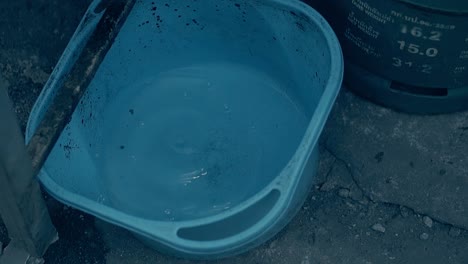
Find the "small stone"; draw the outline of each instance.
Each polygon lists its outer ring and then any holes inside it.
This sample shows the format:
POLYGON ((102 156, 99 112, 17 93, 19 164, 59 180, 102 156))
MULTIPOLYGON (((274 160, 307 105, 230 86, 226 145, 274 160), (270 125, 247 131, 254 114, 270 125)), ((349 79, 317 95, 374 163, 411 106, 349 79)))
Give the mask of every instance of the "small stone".
POLYGON ((357 202, 359 202, 363 201, 364 197, 363 193, 362 192, 359 188, 355 187, 352 187, 350 190, 349 194, 349 198, 357 202))
POLYGON ((348 198, 350 193, 350 190, 345 188, 343 188, 338 191, 338 195, 343 198, 348 198))
POLYGON ((423 240, 427 240, 429 238, 429 234, 427 233, 423 233, 420 235, 420 239, 423 240))
POLYGON ((461 233, 461 229, 460 229, 456 227, 452 226, 449 231, 449 236, 454 237, 458 237, 461 233))
POLYGON ((384 233, 385 233, 386 229, 382 224, 378 223, 376 224, 375 224, 371 227, 372 229, 373 230, 377 232, 384 233))
POLYGON ((403 218, 407 218, 409 215, 410 211, 407 207, 403 206, 400 206, 400 213, 403 218))
POLYGON ((28 259, 27 262, 29 264, 43 264, 45 263, 44 259, 40 258, 36 258, 32 257, 28 259))
POLYGON ((376 159, 377 163, 381 163, 384 157, 384 152, 380 152, 378 153, 373 157, 376 159))
POLYGON ((364 196, 363 197, 359 202, 360 204, 364 205, 368 205, 370 201, 369 198, 368 198, 364 196))
POLYGON ((308 256, 305 256, 301 262, 301 264, 310 264, 311 263, 308 256))
POLYGON ((271 242, 269 246, 270 250, 271 249, 275 248, 277 244, 277 240, 275 240, 271 242))
POLYGON ((84 233, 86 237, 91 238, 93 237, 94 233, 94 231, 90 228, 89 228, 85 230, 84 233))
POLYGON ((319 190, 322 192, 329 192, 336 188, 336 183, 333 181, 328 181, 324 183, 323 183, 320 188, 319 190))
POLYGON ((423 222, 427 227, 432 228, 433 224, 433 220, 429 217, 428 216, 424 216, 423 218, 423 222))
MULTIPOLYGON (((346 201, 345 204, 354 211, 355 211, 357 210, 356 205, 348 201, 346 201)), ((346 215, 341 216, 344 217, 346 217, 346 215)))

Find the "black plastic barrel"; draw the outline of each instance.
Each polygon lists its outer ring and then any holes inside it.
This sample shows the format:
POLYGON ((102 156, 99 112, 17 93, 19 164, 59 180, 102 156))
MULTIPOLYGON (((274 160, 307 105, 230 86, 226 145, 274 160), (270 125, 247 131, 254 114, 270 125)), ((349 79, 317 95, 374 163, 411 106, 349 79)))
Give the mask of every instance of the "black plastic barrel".
POLYGON ((346 60, 346 80, 348 87, 357 93, 376 102, 401 111, 415 113, 445 113, 468 109, 468 0, 463 0, 304 0, 324 15, 333 27, 339 37, 346 60))

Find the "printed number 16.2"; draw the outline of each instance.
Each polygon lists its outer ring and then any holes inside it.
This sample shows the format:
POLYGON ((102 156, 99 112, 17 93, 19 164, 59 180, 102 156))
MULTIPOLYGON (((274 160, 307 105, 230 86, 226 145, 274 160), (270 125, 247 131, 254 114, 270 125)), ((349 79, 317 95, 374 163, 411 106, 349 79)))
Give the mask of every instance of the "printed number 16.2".
POLYGON ((430 32, 426 37, 424 30, 420 27, 409 27, 406 25, 402 25, 401 32, 401 33, 405 34, 409 34, 414 37, 419 38, 426 39, 434 41, 439 41, 441 40, 442 32, 438 31, 430 31, 430 32))

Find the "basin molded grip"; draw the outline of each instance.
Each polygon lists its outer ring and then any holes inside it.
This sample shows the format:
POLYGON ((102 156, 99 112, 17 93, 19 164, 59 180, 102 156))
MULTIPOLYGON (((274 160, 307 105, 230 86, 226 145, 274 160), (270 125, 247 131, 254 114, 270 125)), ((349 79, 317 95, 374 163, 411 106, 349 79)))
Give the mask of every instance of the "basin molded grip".
POLYGON ((281 194, 279 190, 274 189, 269 193, 254 204, 236 214, 219 221, 197 226, 180 228, 177 233, 178 237, 183 239, 195 241, 214 241, 224 239, 238 234, 245 231, 250 228, 254 228, 255 224, 259 222, 270 213, 278 200, 281 194))
POLYGON ((291 200, 277 188, 272 188, 261 196, 257 201, 226 217, 206 223, 199 223, 188 226, 181 222, 180 223, 174 222, 172 228, 162 229, 173 231, 160 233, 159 240, 152 236, 138 236, 144 243, 151 246, 158 242, 158 249, 163 245, 167 253, 182 256, 185 254, 191 258, 212 259, 234 255, 241 253, 250 248, 264 243, 285 226, 289 221, 290 217, 283 215, 292 213, 288 210, 291 200))

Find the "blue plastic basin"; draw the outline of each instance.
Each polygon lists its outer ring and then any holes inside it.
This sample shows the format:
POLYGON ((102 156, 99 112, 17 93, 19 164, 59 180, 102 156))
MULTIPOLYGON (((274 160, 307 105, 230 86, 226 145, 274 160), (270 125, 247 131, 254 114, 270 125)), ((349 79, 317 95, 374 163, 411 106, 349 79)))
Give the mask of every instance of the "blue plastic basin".
MULTIPOLYGON (((181 256, 196 258, 224 257, 245 251, 269 239, 287 224, 302 205, 316 174, 318 157, 317 141, 341 86, 343 70, 342 54, 336 37, 324 19, 309 6, 295 0, 264 0, 234 1, 204 0, 197 1, 137 1, 67 126, 39 174, 39 178, 48 192, 62 202, 132 231, 141 239, 155 248, 181 256)), ((92 13, 99 1, 94 1, 88 11, 86 23, 81 23, 31 113, 26 136, 29 140, 80 50, 102 15, 92 13)))

